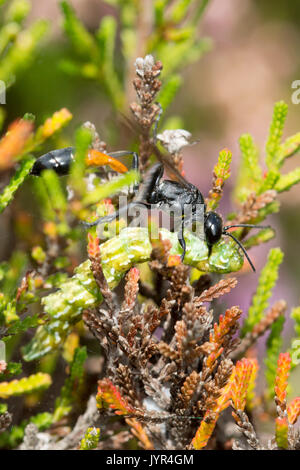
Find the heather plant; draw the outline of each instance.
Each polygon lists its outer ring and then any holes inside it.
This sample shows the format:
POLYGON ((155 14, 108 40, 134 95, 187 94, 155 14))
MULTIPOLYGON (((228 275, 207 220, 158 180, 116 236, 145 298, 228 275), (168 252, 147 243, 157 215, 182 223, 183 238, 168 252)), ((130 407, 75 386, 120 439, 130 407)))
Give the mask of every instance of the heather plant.
MULTIPOLYGON (((109 1, 120 15, 120 39, 115 16, 104 17, 96 34, 89 33, 66 0, 61 3, 64 29, 72 44, 75 55, 64 59, 62 65, 66 73, 77 74, 104 87, 115 114, 123 116, 132 136, 130 148, 140 155, 140 171, 126 171, 110 157, 111 144, 102 140, 95 125, 86 121, 69 140, 62 132, 73 116, 65 107, 35 126, 35 117, 29 114, 10 124, 0 141, 0 170, 3 183, 0 196, 1 216, 15 218, 18 243, 10 258, 0 263, 0 446, 5 449, 155 449, 199 450, 204 449, 300 449, 300 437, 296 425, 300 412, 300 397, 289 398, 288 378, 298 362, 300 317, 298 305, 291 310, 284 299, 269 303, 278 279, 283 253, 279 247, 268 249, 268 242, 275 237, 275 230, 268 226, 256 233, 249 227, 236 228, 234 234, 247 250, 259 245, 265 246, 266 264, 257 277, 257 287, 246 313, 237 306, 226 306, 226 296, 232 289, 239 290, 237 275, 251 276, 242 251, 233 239, 224 237, 211 247, 189 230, 185 230, 187 249, 182 262, 182 248, 175 233, 162 227, 155 238, 151 229, 156 222, 150 219, 146 227, 126 226, 123 216, 105 224, 100 234, 99 227, 85 228, 81 222, 90 222, 113 213, 118 207, 120 193, 133 200, 132 186, 143 183, 156 160, 164 162, 167 175, 172 179, 183 172, 185 148, 194 143, 190 132, 173 125, 182 121, 175 116, 165 119, 165 112, 182 82, 181 72, 186 64, 198 60, 207 47, 207 40, 198 39, 197 26, 208 1, 155 1, 147 11, 139 2, 109 1), (60 178, 53 169, 44 170, 39 177, 30 174, 36 159, 50 147, 54 144, 74 145, 74 158, 68 175, 60 178), (20 195, 30 191, 40 212, 36 223, 20 211, 20 195), (294 340, 283 350, 283 325, 287 316, 294 320, 294 340), (104 158, 98 169, 87 168, 89 149, 97 150, 104 158), (257 350, 257 342, 263 335, 266 339, 265 357, 257 350), (27 411, 14 417, 15 403, 27 411), (262 431, 266 420, 269 424, 268 433, 262 431), (257 387, 259 377, 264 387, 257 387)), ((235 211, 221 216, 229 225, 272 223, 270 216, 280 210, 280 193, 288 190, 300 181, 300 167, 287 173, 282 171, 285 161, 300 151, 300 133, 282 139, 288 106, 282 101, 275 104, 265 148, 262 156, 250 133, 240 136, 240 169, 232 190, 235 211)), ((231 173, 232 153, 225 147, 215 159, 211 188, 205 200, 207 210, 217 211, 231 173)), ((17 15, 20 35, 28 1, 9 2, 0 35, 17 15)), ((10 36, 13 46, 4 50, 9 77, 17 77, 18 66, 8 52, 19 45, 15 38, 10 36)))

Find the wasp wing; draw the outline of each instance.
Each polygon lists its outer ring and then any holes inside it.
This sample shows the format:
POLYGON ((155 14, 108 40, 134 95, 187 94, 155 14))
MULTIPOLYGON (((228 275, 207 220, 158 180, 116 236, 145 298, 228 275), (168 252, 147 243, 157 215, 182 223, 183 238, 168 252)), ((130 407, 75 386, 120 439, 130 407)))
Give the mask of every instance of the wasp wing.
POLYGON ((161 153, 158 148, 155 145, 153 148, 153 152, 154 152, 157 158, 164 166, 170 178, 177 181, 184 186, 184 187, 189 188, 191 187, 191 183, 189 183, 175 166, 171 156, 169 154, 161 153))
MULTIPOLYGON (((189 183, 175 166, 171 156, 165 153, 161 153, 157 146, 153 143, 153 152, 161 164, 163 164, 169 177, 172 179, 177 181, 185 187, 190 188, 192 183, 189 183)), ((122 112, 121 116, 122 120, 119 121, 126 127, 130 130, 130 132, 137 134, 137 133, 142 135, 143 131, 140 125, 136 122, 135 122, 122 112)))

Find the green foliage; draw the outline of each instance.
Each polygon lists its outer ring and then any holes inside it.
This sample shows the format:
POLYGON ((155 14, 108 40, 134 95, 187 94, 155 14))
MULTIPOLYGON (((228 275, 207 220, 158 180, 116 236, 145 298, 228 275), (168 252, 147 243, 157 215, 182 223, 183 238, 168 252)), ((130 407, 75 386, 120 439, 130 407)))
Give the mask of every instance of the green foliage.
POLYGON ((226 181, 230 176, 230 166, 232 158, 232 154, 230 150, 226 149, 222 149, 219 153, 218 161, 214 168, 214 175, 213 188, 209 195, 207 206, 207 210, 214 210, 218 207, 220 200, 222 196, 222 189, 226 181))
POLYGON ((162 109, 167 109, 173 101, 178 91, 181 86, 183 81, 180 75, 176 74, 174 74, 165 82, 163 87, 158 96, 158 100, 162 107, 162 109))
POLYGON ((48 388, 51 384, 51 378, 48 374, 39 373, 26 377, 19 380, 14 380, 10 382, 0 382, 0 397, 5 399, 13 396, 17 396, 26 394, 34 392, 48 388))
POLYGON ((44 170, 41 177, 45 186, 47 193, 48 199, 53 211, 53 218, 56 219, 57 215, 63 222, 65 212, 67 208, 67 202, 65 193, 62 187, 62 184, 57 174, 52 170, 44 170))
POLYGON ((300 132, 299 132, 294 135, 286 139, 284 143, 282 145, 279 153, 278 160, 278 164, 282 165, 283 164, 285 159, 290 157, 297 153, 300 149, 300 132))
POLYGON ((47 412, 43 412, 31 417, 29 420, 23 420, 20 425, 14 425, 8 430, 0 434, 0 448, 15 448, 22 442, 24 435, 25 428, 30 422, 36 425, 39 431, 43 431, 49 428, 53 421, 53 415, 47 412))
POLYGON ((0 295, 0 324, 7 326, 3 334, 3 340, 8 341, 14 336, 26 331, 30 328, 34 328, 43 322, 37 314, 29 315, 21 319, 20 316, 25 311, 29 304, 37 301, 34 282, 28 275, 23 278, 24 283, 26 279, 27 286, 22 289, 18 288, 21 277, 24 273, 28 260, 24 253, 20 252, 15 252, 10 261, 10 266, 7 262, 0 265, 0 291, 2 291, 0 295))
POLYGON ((48 429, 51 425, 53 422, 53 416, 52 414, 47 412, 42 412, 44 413, 40 413, 34 416, 30 419, 30 422, 36 425, 38 429, 38 430, 42 431, 48 429))
MULTIPOLYGON (((287 115, 288 107, 286 103, 282 101, 275 104, 273 114, 266 145, 266 151, 265 162, 268 170, 263 174, 262 168, 259 161, 259 155, 258 150, 251 135, 247 134, 242 135, 240 139, 241 162, 238 180, 234 192, 235 197, 239 202, 244 202, 252 191, 259 195, 270 189, 274 189, 278 192, 286 191, 296 184, 300 181, 300 167, 287 174, 281 174, 280 170, 285 160, 298 152, 300 148, 300 138, 299 133, 286 139, 284 143, 281 142, 285 121, 287 115)), ((271 214, 277 210, 276 205, 270 204, 264 216, 271 214)))
POLYGON ((299 363, 300 355, 300 307, 296 307, 294 308, 293 308, 290 316, 294 321, 294 327, 295 337, 292 339, 291 344, 290 352, 292 361, 292 368, 296 367, 299 363))
POLYGON ((7 22, 2 27, 0 34, 0 80, 4 81, 7 87, 11 86, 16 81, 16 76, 31 66, 36 55, 40 41, 48 30, 48 24, 43 20, 38 21, 27 29, 22 29, 18 23, 21 23, 27 14, 29 9, 24 5, 28 2, 13 2, 10 12, 6 17, 7 22))
POLYGON ((84 362, 86 361, 87 355, 86 346, 81 348, 77 348, 74 353, 74 357, 72 362, 70 365, 70 373, 66 380, 64 385, 62 388, 60 397, 56 400, 54 413, 53 416, 53 421, 59 421, 63 417, 67 415, 72 410, 72 406, 76 399, 79 395, 84 373, 84 362))
POLYGON ((96 448, 98 444, 100 436, 100 429, 98 428, 93 427, 89 427, 86 432, 84 437, 81 441, 80 446, 80 450, 91 450, 96 448))
POLYGON ((148 11, 146 20, 149 34, 145 36, 144 23, 141 19, 142 6, 138 6, 133 2, 107 2, 113 5, 116 10, 116 16, 120 19, 121 57, 115 53, 118 44, 117 25, 115 17, 110 15, 103 17, 98 29, 94 35, 89 32, 77 16, 68 1, 61 2, 61 7, 64 18, 64 29, 69 38, 77 56, 75 60, 65 59, 62 63, 62 67, 67 73, 78 75, 94 80, 104 86, 111 103, 116 110, 123 110, 126 103, 126 89, 128 85, 129 72, 136 58, 137 50, 143 56, 150 53, 163 60, 166 82, 166 90, 162 91, 159 98, 164 110, 170 105, 182 82, 181 78, 177 73, 182 67, 198 60, 211 46, 209 39, 198 39, 198 25, 208 1, 191 0, 187 1, 175 1, 171 8, 165 8, 169 2, 159 0, 152 3, 152 12, 148 11))
POLYGON ((297 307, 293 309, 291 313, 291 318, 294 320, 295 324, 295 332, 298 338, 300 338, 300 307, 297 307))
POLYGON ((12 426, 11 429, 0 434, 0 444, 1 448, 15 448, 22 440, 24 436, 24 432, 25 426, 29 423, 24 421, 21 425, 16 426, 12 426))
POLYGON ((288 450, 289 446, 288 433, 288 426, 284 419, 281 421, 280 417, 276 422, 275 437, 278 448, 282 450, 288 450))
POLYGON ((5 404, 0 404, 0 415, 6 412, 7 412, 7 405, 5 404))
POLYGON ((240 137, 239 141, 241 153, 241 161, 242 169, 241 174, 243 178, 243 182, 239 181, 240 185, 241 185, 247 182, 247 187, 251 186, 252 190, 257 190, 261 181, 262 175, 262 171, 259 164, 258 150, 254 143, 252 136, 249 134, 244 134, 240 137))
POLYGON ((30 172, 34 162, 34 159, 31 157, 23 160, 19 168, 11 179, 8 185, 4 189, 0 196, 0 214, 6 208, 13 199, 14 195, 18 189, 23 183, 26 178, 30 172))
POLYGON ((76 149, 74 158, 74 162, 72 163, 69 181, 70 186, 82 197, 86 192, 86 186, 84 178, 86 169, 85 160, 88 149, 91 145, 92 136, 89 130, 85 128, 80 128, 76 133, 75 143, 76 145, 76 149))
POLYGON ((27 262, 27 255, 20 251, 15 251, 8 262, 4 262, 0 264, 0 282, 1 292, 5 295, 10 296, 14 296, 21 276, 24 272, 27 262))
POLYGON ((266 395, 270 398, 274 398, 274 386, 276 374, 278 357, 281 349, 282 343, 282 333, 285 320, 285 317, 282 315, 272 324, 270 333, 267 340, 266 356, 264 362, 266 366, 265 375, 268 388, 267 387, 266 395))
POLYGON ((39 246, 37 246, 33 248, 31 254, 32 258, 39 264, 41 264, 45 261, 46 257, 46 254, 44 250, 39 246))
POLYGON ((270 169, 265 176, 265 178, 264 178, 260 188, 259 193, 262 193, 270 189, 276 188, 275 187, 275 186, 280 177, 279 171, 277 170, 270 169))
POLYGON ((16 305, 15 301, 8 301, 7 299, 5 303, 5 298, 2 298, 1 307, 1 319, 3 323, 7 325, 13 322, 18 320, 18 317, 16 309, 16 305))
POLYGON ((276 182, 274 186, 277 191, 280 192, 286 191, 296 184, 299 183, 300 179, 300 167, 299 167, 284 175, 280 176, 280 177, 276 182))
POLYGON ((164 73, 166 77, 171 76, 184 66, 199 60, 205 52, 209 51, 211 47, 211 42, 206 38, 198 39, 197 32, 197 26, 209 1, 187 1, 177 0, 170 9, 165 7, 168 2, 160 1, 155 2, 155 27, 152 35, 149 40, 149 49, 144 52, 149 52, 158 56, 164 65, 164 73), (190 14, 192 10, 193 14, 190 14))
POLYGON ((41 216, 45 220, 55 220, 56 216, 55 212, 53 207, 43 178, 32 178, 32 185, 35 199, 38 204, 38 206, 41 216))
POLYGON ((258 232, 257 234, 253 235, 246 240, 246 241, 242 243, 247 250, 253 247, 269 241, 274 238, 275 234, 274 230, 270 228, 266 228, 268 229, 263 229, 258 232))
POLYGON ((287 104, 282 101, 275 103, 273 115, 268 138, 266 145, 266 164, 270 170, 277 167, 278 154, 281 149, 281 140, 288 109, 287 104))
POLYGON ((269 253, 267 262, 260 275, 256 292, 252 299, 252 303, 249 309, 247 319, 246 317, 242 331, 243 336, 248 332, 252 331, 253 327, 261 320, 268 305, 268 301, 271 296, 274 287, 278 277, 278 270, 283 258, 283 252, 278 248, 272 248, 269 253))
MULTIPOLYGON (((90 259, 85 261, 86 235, 78 221, 90 220, 106 211, 113 210, 113 203, 104 201, 137 181, 138 175, 132 171, 104 182, 97 174, 95 189, 88 191, 85 178, 87 150, 93 145, 91 132, 83 126, 75 132, 75 143, 57 134, 73 117, 65 107, 44 121, 26 140, 22 149, 14 154, 3 171, 6 186, 1 187, 0 214, 13 201, 19 188, 24 185, 24 191, 34 195, 40 218, 25 219, 24 215, 15 219, 17 247, 9 261, 0 264, 0 335, 7 348, 7 360, 0 375, 0 399, 27 395, 23 406, 33 406, 55 379, 56 367, 63 359, 67 360, 67 377, 52 412, 43 412, 19 423, 0 435, 0 447, 16 447, 23 439, 25 426, 31 421, 42 431, 54 425, 51 431, 59 435, 60 425, 70 424, 81 409, 82 395, 88 391, 84 368, 87 357, 87 347, 77 347, 84 334, 81 319, 85 309, 100 307, 103 298, 92 272, 90 259), (60 178, 51 170, 44 171, 40 178, 28 177, 36 156, 55 148, 60 148, 74 144, 75 158, 68 178, 60 178), (37 328, 34 337, 22 350, 24 361, 40 360, 33 370, 34 364, 24 366, 24 373, 37 372, 13 381, 23 371, 22 362, 9 362, 19 359, 19 347, 32 336, 31 328, 37 328)), ((63 28, 72 46, 72 53, 60 54, 60 66, 69 74, 93 81, 103 90, 117 117, 127 112, 132 96, 133 65, 137 55, 152 54, 163 63, 163 83, 157 98, 164 111, 171 105, 183 82, 183 72, 186 66, 198 60, 212 46, 208 39, 199 37, 199 22, 209 0, 156 0, 148 3, 149 10, 143 10, 143 2, 131 0, 108 0, 115 10, 108 16, 104 16, 95 31, 90 31, 77 16, 69 1, 61 1, 63 28)), ((241 165, 235 196, 239 202, 244 202, 250 194, 260 195, 267 190, 286 191, 300 181, 300 167, 281 175, 283 162, 300 151, 300 132, 282 141, 287 106, 283 101, 275 105, 266 145, 264 161, 260 161, 259 151, 251 134, 244 134, 240 137, 241 165)), ((33 66, 48 25, 43 20, 24 27, 30 8, 29 0, 11 0, 2 8, 4 1, 0 0, 1 11, 0 28, 0 77, 10 88, 26 69, 33 66)), ((150 260, 153 246, 148 230, 131 227, 122 230, 122 220, 114 237, 112 223, 106 230, 107 240, 100 245, 101 266, 109 288, 114 289, 131 267, 142 264, 150 260)), ((232 240, 223 239, 210 250, 205 242, 186 230, 187 250, 184 263, 198 272, 224 274, 240 270, 244 261, 242 252, 232 240)), ((270 251, 266 265, 262 271, 243 330, 243 336, 250 332, 263 319, 278 276, 278 271, 283 255, 278 247, 270 251)), ((268 341, 265 361, 268 398, 272 396, 278 355, 281 348, 284 319, 282 315, 272 326, 268 341)), ((208 209, 217 209, 222 192, 222 188, 230 173, 231 151, 221 150, 214 172, 214 188, 208 198, 208 209)), ((161 239, 170 241, 170 260, 176 265, 182 252, 176 233, 161 229, 161 239)), ((101 430, 89 427, 79 445, 82 451, 97 448, 101 430)), ((274 235, 273 229, 266 228, 242 242, 247 249, 270 240, 274 235)), ((185 128, 181 117, 171 115, 159 128, 185 128)), ((279 203, 274 201, 259 210, 257 222, 278 210, 279 203)), ((295 321, 295 341, 300 337, 300 307, 293 309, 291 316, 295 321)), ((126 302, 134 301, 134 274, 129 281, 126 302)), ((133 425, 135 436, 147 440, 139 421, 133 425)), ((291 350, 294 368, 300 347, 293 342, 291 350)), ((5 109, 0 107, 0 130, 4 124, 5 109)), ((16 202, 11 211, 12 217, 22 212, 16 202)), ((32 114, 26 113, 22 121, 36 121, 32 114)), ((10 410, 6 404, 0 404, 0 414, 10 410)), ((118 135, 117 118, 113 123, 113 132, 118 135)), ((127 138, 128 148, 135 147, 127 138)), ((8 209, 3 216, 11 215, 8 209)), ((78 112, 77 119, 84 119, 78 112)))
POLYGON ((61 7, 63 14, 64 18, 64 22, 63 26, 66 33, 70 39, 77 53, 84 58, 89 58, 91 59, 98 58, 98 52, 95 40, 92 36, 86 29, 82 23, 77 17, 72 7, 67 1, 61 2, 61 7))
POLYGON ((192 0, 180 0, 176 2, 175 2, 171 11, 171 12, 170 16, 174 23, 178 23, 183 20, 187 13, 189 7, 192 2, 192 0))
POLYGON ((85 306, 89 305, 100 304, 102 297, 95 283, 92 278, 89 263, 85 262, 76 268, 76 274, 65 282, 61 283, 59 291, 43 298, 42 301, 45 311, 51 318, 49 323, 44 326, 40 326, 31 342, 23 348, 23 356, 26 361, 37 359, 54 350, 63 343, 66 337, 70 332, 73 324, 78 322, 82 311, 85 306))
POLYGON ((1 380, 4 379, 6 380, 12 377, 12 376, 16 376, 20 374, 22 371, 22 365, 21 363, 9 362, 4 372, 0 373, 0 378, 1 380))
POLYGON ((114 64, 114 53, 117 30, 117 26, 116 19, 111 16, 104 17, 96 34, 99 47, 100 57, 100 62, 102 65, 102 69, 101 73, 106 88, 117 110, 118 109, 123 109, 125 97, 121 82, 116 72, 114 64))
MULTIPOLYGON (((87 260, 76 268, 74 276, 60 285, 60 290, 43 298, 42 302, 45 312, 50 316, 50 322, 38 328, 34 338, 23 349, 23 358, 27 361, 37 359, 57 348, 64 342, 73 325, 80 320, 82 311, 86 308, 98 305, 103 300, 90 269, 90 261, 87 260)), ((108 240, 101 245, 101 259, 103 272, 110 287, 115 287, 126 273, 133 265, 150 260, 152 248, 147 229, 141 228, 129 227, 122 230, 119 235, 108 240)), ((239 270, 243 263, 243 258, 236 244, 230 241, 226 243, 223 239, 214 245, 209 258, 207 244, 186 230, 185 235, 187 247, 185 263, 202 271, 224 273, 239 270)), ((172 233, 165 229, 161 229, 160 233, 162 237, 170 240, 172 246, 170 255, 180 255, 182 251, 176 233, 172 233)))
POLYGON ((6 22, 10 23, 11 22, 22 23, 29 13, 31 8, 31 3, 27 0, 13 0, 9 5, 6 12, 5 13, 5 18, 6 22))
MULTIPOLYGON (((34 162, 34 158, 28 154, 34 151, 50 137, 55 133, 60 130, 68 123, 72 116, 65 108, 55 113, 42 124, 35 133, 30 135, 23 144, 23 147, 20 151, 14 158, 21 161, 20 166, 8 184, 0 195, 0 213, 11 203, 16 192, 30 173, 34 162)), ((45 207, 51 206, 52 201, 52 211, 59 210, 63 215, 66 204, 66 199, 60 187, 57 175, 50 172, 43 173, 44 182, 49 193, 44 194, 45 207)), ((20 121, 32 120, 32 117, 27 117, 20 121)), ((44 184, 41 182, 37 184, 37 188, 44 184)), ((18 140, 19 137, 17 133, 15 140, 18 140)), ((52 219, 56 215, 52 212, 52 219)), ((0 153, 1 158, 1 150, 0 153)))
POLYGON ((116 108, 122 106, 124 99, 124 93, 121 86, 120 81, 115 71, 114 62, 114 52, 116 37, 116 21, 114 17, 108 16, 104 17, 95 36, 95 37, 89 33, 83 24, 77 17, 72 7, 67 1, 62 1, 61 6, 64 17, 64 29, 70 39, 75 50, 79 57, 79 60, 84 60, 83 64, 67 61, 63 63, 65 70, 80 74, 88 78, 99 80, 106 88, 112 102, 116 108))
MULTIPOLYGON (((73 116, 68 109, 62 108, 51 115, 38 127, 36 131, 31 137, 25 148, 24 153, 34 152, 32 151, 39 149, 41 145, 45 143, 47 140, 60 131, 70 122, 73 116)), ((34 121, 35 117, 27 113, 23 119, 25 120, 34 121)))
POLYGON ((2 340, 7 341, 10 337, 19 333, 27 331, 30 328, 36 328, 41 322, 39 319, 38 314, 34 314, 36 315, 26 317, 22 320, 18 320, 11 323, 11 325, 7 328, 6 335, 2 340))
POLYGON ((28 260, 26 254, 20 251, 15 251, 10 260, 0 264, 0 325, 9 325, 13 322, 19 321, 19 318, 17 310, 17 305, 15 297, 18 285, 21 277, 24 273, 28 260))
POLYGON ((229 178, 230 174, 230 166, 232 159, 232 153, 227 149, 225 149, 219 152, 218 161, 214 169, 214 171, 216 178, 219 178, 225 181, 229 178))
POLYGON ((133 170, 128 172, 124 175, 120 176, 109 182, 99 186, 85 195, 83 199, 83 205, 88 205, 93 204, 104 199, 113 195, 121 191, 125 187, 127 187, 133 184, 137 181, 139 181, 140 175, 133 170))

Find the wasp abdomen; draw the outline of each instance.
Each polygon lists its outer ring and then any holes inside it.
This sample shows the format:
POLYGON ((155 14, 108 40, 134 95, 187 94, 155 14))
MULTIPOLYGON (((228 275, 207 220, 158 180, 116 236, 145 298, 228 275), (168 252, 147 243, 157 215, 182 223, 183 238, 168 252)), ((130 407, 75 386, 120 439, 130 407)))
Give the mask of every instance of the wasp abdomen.
POLYGON ((42 171, 47 169, 51 169, 55 171, 59 176, 67 175, 69 172, 71 163, 73 159, 74 149, 73 147, 69 147, 65 148, 51 151, 44 155, 43 155, 36 160, 31 171, 32 175, 40 176, 42 171))

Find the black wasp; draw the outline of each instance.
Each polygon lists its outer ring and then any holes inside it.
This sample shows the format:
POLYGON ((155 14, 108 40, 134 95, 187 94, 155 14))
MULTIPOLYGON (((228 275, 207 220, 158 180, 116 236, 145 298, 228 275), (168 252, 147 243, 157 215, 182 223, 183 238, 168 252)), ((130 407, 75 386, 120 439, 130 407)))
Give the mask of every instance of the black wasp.
MULTIPOLYGON (((231 237, 243 251, 251 267, 255 271, 253 264, 241 242, 228 230, 232 228, 238 228, 242 227, 263 229, 268 227, 249 224, 240 224, 223 226, 223 221, 220 215, 213 211, 207 211, 203 196, 197 187, 186 181, 176 169, 169 157, 161 155, 156 146, 152 148, 156 155, 164 164, 160 163, 152 167, 135 199, 126 206, 109 215, 103 217, 91 223, 84 223, 88 227, 110 222, 119 217, 121 213, 126 211, 135 206, 141 206, 149 208, 154 206, 163 210, 174 209, 178 214, 178 209, 182 213, 178 239, 183 251, 181 257, 183 261, 186 251, 186 244, 184 236, 184 227, 193 223, 199 221, 199 206, 205 209, 203 214, 204 218, 204 235, 210 252, 213 245, 217 243, 223 235, 231 237), (165 164, 171 173, 175 175, 178 181, 163 179, 164 165, 165 164), (189 217, 185 216, 185 206, 189 206, 189 217)), ((59 175, 64 175, 68 173, 73 159, 74 150, 71 146, 64 149, 55 150, 40 157, 36 160, 31 173, 39 176, 44 169, 52 169, 59 175)), ((121 172, 127 171, 126 167, 120 162, 114 158, 130 154, 133 155, 133 168, 137 170, 139 166, 138 153, 124 151, 112 153, 108 155, 94 150, 89 150, 86 160, 87 166, 96 166, 108 164, 115 170, 121 172)), ((138 192, 138 184, 134 189, 138 192)))
MULTIPOLYGON (((39 176, 43 170, 51 169, 61 176, 69 174, 71 165, 74 160, 75 149, 72 147, 66 147, 68 148, 59 149, 51 151, 43 155, 36 160, 32 168, 31 173, 33 175, 39 176)), ((128 171, 127 167, 114 157, 120 157, 132 154, 133 158, 132 168, 138 172, 138 156, 136 152, 124 151, 113 152, 109 155, 94 149, 89 149, 85 159, 86 166, 90 167, 94 166, 94 167, 98 166, 109 165, 114 170, 121 173, 128 171)))

